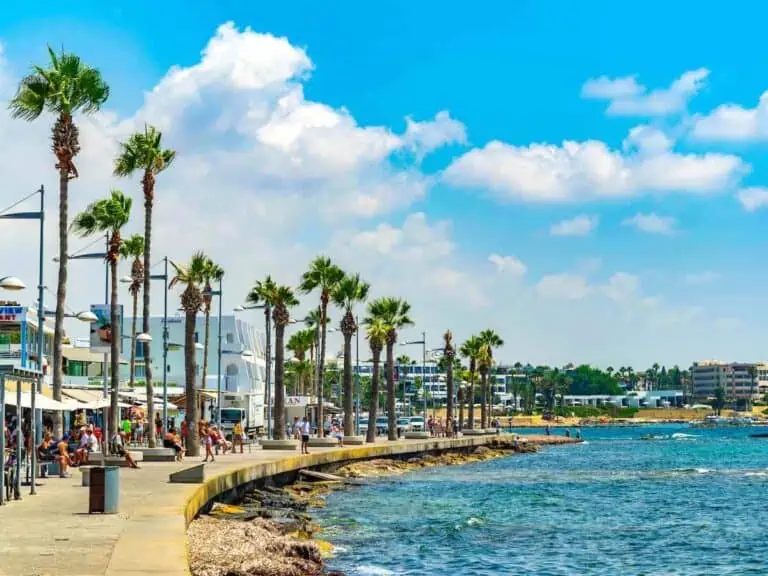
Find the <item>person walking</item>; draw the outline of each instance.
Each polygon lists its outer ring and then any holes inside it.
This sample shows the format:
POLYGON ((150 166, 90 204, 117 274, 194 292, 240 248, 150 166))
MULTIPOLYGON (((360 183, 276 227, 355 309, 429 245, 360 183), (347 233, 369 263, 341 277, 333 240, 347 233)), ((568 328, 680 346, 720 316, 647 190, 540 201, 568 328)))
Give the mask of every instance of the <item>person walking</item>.
POLYGON ((310 434, 310 425, 308 420, 306 416, 304 416, 301 423, 301 454, 309 454, 308 449, 308 445, 310 434))

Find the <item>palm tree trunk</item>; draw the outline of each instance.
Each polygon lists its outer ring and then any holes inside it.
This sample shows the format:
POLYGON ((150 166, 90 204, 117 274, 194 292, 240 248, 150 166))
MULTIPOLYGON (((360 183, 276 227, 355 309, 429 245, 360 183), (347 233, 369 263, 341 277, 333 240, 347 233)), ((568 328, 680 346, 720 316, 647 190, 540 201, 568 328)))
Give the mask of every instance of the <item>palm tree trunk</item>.
POLYGON ((470 429, 474 429, 474 394, 475 396, 474 387, 474 374, 475 376, 474 368, 471 368, 470 373, 470 379, 468 395, 467 401, 468 403, 468 423, 467 427, 470 429))
POLYGON ((459 405, 458 428, 458 430, 464 430, 464 392, 460 388, 458 392, 459 405))
MULTIPOLYGON (((397 424, 395 408, 395 400, 394 369, 394 360, 393 356, 394 342, 388 341, 386 349, 386 370, 387 392, 388 433, 388 440, 392 441, 397 439, 397 424)), ((424 374, 421 378, 424 379, 424 374)))
MULTIPOLYGON (((205 313, 204 345, 203 357, 202 378, 201 382, 203 389, 207 388, 208 357, 210 325, 210 306, 206 306, 205 313)), ((217 407, 218 410, 221 407, 217 407)))
POLYGON ((274 399, 274 428, 273 435, 276 440, 284 440, 286 431, 285 396, 285 383, 284 374, 285 370, 284 353, 284 341, 285 325, 278 323, 275 326, 275 376, 274 399))
POLYGON ((351 343, 352 333, 344 333, 344 385, 343 383, 344 392, 343 406, 344 410, 344 436, 352 436, 354 433, 353 418, 353 388, 352 384, 351 343))
MULTIPOLYGON (((187 311, 185 318, 185 344, 184 348, 185 368, 185 388, 186 400, 185 409, 186 413, 185 417, 187 425, 186 444, 186 455, 191 456, 198 456, 200 452, 199 440, 197 423, 199 419, 198 415, 199 411, 195 386, 195 370, 196 366, 195 351, 195 339, 196 311, 187 311)), ((153 420, 149 420, 151 429, 154 425, 153 420)))
MULTIPOLYGON (((68 237, 68 189, 69 175, 67 167, 60 167, 59 172, 59 256, 56 306, 54 331, 52 387, 54 400, 61 401, 62 396, 63 362, 62 350, 64 331, 64 319, 68 268, 67 267, 68 237)), ((54 414, 54 434, 57 439, 63 436, 63 413, 57 410, 54 414)), ((39 319, 41 327, 44 319, 39 319)), ((41 359, 44 353, 40 350, 41 359)))
POLYGON ((448 437, 453 437, 453 427, 452 423, 454 408, 454 403, 453 396, 454 392, 452 359, 448 357, 448 365, 446 370, 447 392, 446 421, 446 433, 448 437))
POLYGON ((119 393, 119 370, 121 331, 118 303, 118 278, 117 259, 110 262, 111 282, 110 311, 110 320, 112 328, 112 335, 110 347, 111 379, 110 414, 110 423, 108 431, 104 436, 107 440, 111 439, 111 435, 118 430, 119 422, 118 391, 119 393))
POLYGON ((487 393, 487 374, 481 371, 481 428, 485 429, 487 426, 487 407, 486 403, 487 393))
POLYGON ((135 382, 135 372, 136 350, 137 322, 138 292, 134 292, 132 303, 133 307, 132 326, 131 351, 130 364, 129 384, 130 388, 134 388, 135 382))
POLYGON ((376 422, 378 407, 379 386, 380 374, 380 350, 372 350, 373 360, 373 372, 371 380, 371 395, 369 408, 368 427, 366 435, 366 442, 373 443, 376 441, 376 422))
MULTIPOLYGON (((145 196, 145 221, 144 240, 145 244, 144 257, 143 308, 142 312, 143 316, 143 332, 149 334, 151 330, 150 323, 151 242, 152 224, 152 210, 153 206, 152 191, 145 188, 144 192, 145 196)), ((148 432, 148 444, 150 448, 156 447, 155 425, 155 413, 151 350, 151 342, 144 342, 143 349, 146 388, 148 432)), ((187 433, 188 439, 193 432, 195 438, 197 438, 196 426, 192 426, 188 429, 195 431, 187 433)), ((194 440, 194 445, 196 450, 195 455, 199 453, 198 441, 194 440)), ((192 336, 194 341, 194 322, 192 328, 192 336)), ((187 443, 187 450, 189 455, 189 443, 187 443)), ((192 349, 193 360, 194 364, 194 349, 192 349)), ((167 370, 167 366, 163 366, 163 371, 167 370)), ((190 352, 185 350, 185 355, 190 352)), ((192 374, 194 382, 194 371, 192 374)), ((167 290, 167 285, 163 288, 167 290)))
POLYGON ((321 439, 324 435, 323 393, 324 389, 324 369, 326 349, 326 331, 327 303, 321 304, 321 324, 320 328, 321 336, 321 345, 318 357, 318 384, 317 382, 318 397, 317 401, 318 407, 318 435, 321 439))

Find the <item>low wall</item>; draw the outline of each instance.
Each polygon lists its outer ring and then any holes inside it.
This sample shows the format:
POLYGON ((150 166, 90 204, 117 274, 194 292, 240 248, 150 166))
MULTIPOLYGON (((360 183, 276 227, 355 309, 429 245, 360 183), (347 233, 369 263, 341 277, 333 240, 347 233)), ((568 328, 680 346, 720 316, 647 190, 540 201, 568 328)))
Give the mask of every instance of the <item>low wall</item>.
POLYGON ((237 490, 268 478, 281 477, 286 482, 301 469, 312 468, 337 467, 349 462, 378 458, 395 458, 437 452, 470 450, 476 447, 490 443, 499 436, 490 435, 473 437, 432 439, 428 440, 388 443, 347 447, 302 455, 287 456, 275 461, 256 463, 222 473, 204 481, 186 502, 184 514, 186 527, 209 503, 236 492, 237 490))

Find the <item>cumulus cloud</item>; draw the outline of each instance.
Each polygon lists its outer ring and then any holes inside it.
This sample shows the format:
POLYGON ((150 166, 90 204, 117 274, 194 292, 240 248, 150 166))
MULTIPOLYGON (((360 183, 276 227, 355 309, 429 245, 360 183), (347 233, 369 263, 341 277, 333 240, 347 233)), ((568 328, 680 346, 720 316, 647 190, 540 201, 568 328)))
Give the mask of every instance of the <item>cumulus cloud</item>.
POLYGON ((554 236, 585 236, 590 234, 598 226, 599 220, 598 216, 579 215, 571 219, 564 220, 551 226, 550 229, 550 234, 554 236))
POLYGON ((750 187, 741 189, 737 192, 736 197, 746 211, 752 212, 762 208, 768 205, 768 188, 764 187, 750 187))
POLYGON ((441 147, 452 144, 467 144, 466 128, 463 123, 450 117, 449 111, 439 111, 433 120, 421 122, 414 121, 411 117, 406 117, 406 129, 403 139, 406 145, 414 151, 418 157, 422 157, 441 147))
POLYGON ((506 273, 516 277, 523 277, 527 272, 527 266, 518 258, 514 256, 503 256, 495 253, 488 255, 488 261, 494 264, 499 273, 506 273))
POLYGON ((615 116, 666 116, 684 111, 690 99, 703 89, 709 74, 709 70, 701 68, 685 72, 667 88, 648 91, 646 86, 638 83, 635 76, 612 78, 605 76, 587 80, 583 86, 581 94, 583 98, 608 101, 607 114, 615 116))
POLYGON ((629 149, 624 153, 611 149, 603 142, 591 140, 583 142, 566 141, 560 146, 544 144, 517 146, 498 141, 491 141, 482 148, 476 148, 457 158, 444 172, 445 181, 457 187, 486 189, 502 200, 557 203, 612 198, 626 198, 646 192, 667 193, 711 193, 733 186, 748 170, 748 166, 737 156, 716 153, 698 154, 685 154, 659 149, 658 135, 654 146, 636 149, 640 135, 636 134, 624 145, 629 149))
POLYGON ((730 103, 719 106, 708 114, 698 115, 694 118, 691 133, 693 138, 703 141, 753 141, 764 140, 768 138, 768 90, 760 96, 757 106, 750 108, 746 108, 734 103, 730 103))
POLYGON ((536 285, 536 290, 539 295, 545 298, 560 300, 580 300, 584 298, 589 294, 591 289, 585 277, 578 275, 563 273, 543 276, 536 285))
POLYGON ((647 214, 639 213, 631 217, 624 220, 623 224, 627 226, 631 226, 641 231, 652 234, 669 235, 673 234, 676 230, 676 219, 672 217, 668 217, 660 216, 653 212, 647 214))

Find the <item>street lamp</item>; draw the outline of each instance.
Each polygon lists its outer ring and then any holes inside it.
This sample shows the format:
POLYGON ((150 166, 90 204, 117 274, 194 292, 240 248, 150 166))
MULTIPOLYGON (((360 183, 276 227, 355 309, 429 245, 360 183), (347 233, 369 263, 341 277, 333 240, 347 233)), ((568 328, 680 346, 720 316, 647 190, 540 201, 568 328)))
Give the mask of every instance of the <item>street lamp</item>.
POLYGON ((423 353, 422 372, 422 383, 423 405, 423 411, 425 422, 425 426, 426 428, 427 408, 426 381, 426 333, 425 330, 422 334, 422 340, 408 341, 400 343, 401 346, 414 345, 421 344, 423 353))
POLYGON ((272 361, 271 354, 271 324, 270 322, 271 310, 269 303, 264 304, 258 304, 240 305, 234 308, 234 312, 240 312, 250 310, 263 309, 265 313, 265 337, 266 341, 265 352, 266 362, 265 385, 266 419, 267 421, 267 439, 272 437, 271 397, 271 365, 272 361))
MULTIPOLYGON (((38 315, 39 319, 38 334, 38 371, 43 372, 44 332, 43 328, 44 300, 44 245, 45 201, 45 190, 42 184, 39 189, 26 197, 25 200, 36 194, 40 195, 39 211, 29 211, 0 214, 0 219, 21 220, 39 220, 38 281, 38 315)), ((27 288, 22 281, 14 277, 5 277, 0 282, 0 286, 6 290, 15 291, 27 288)), ((42 410, 34 410, 34 416, 36 432, 34 441, 39 444, 42 440, 42 410)), ((32 399, 37 392, 42 392, 42 377, 37 382, 37 386, 32 385, 32 399)))
MULTIPOLYGON (((222 393, 221 386, 221 370, 222 348, 222 337, 221 333, 222 325, 222 279, 220 276, 218 290, 209 290, 204 292, 204 295, 209 296, 218 296, 218 329, 217 364, 217 424, 220 430, 221 426, 221 397, 222 393)), ((203 382, 203 387, 205 387, 206 382, 203 382)))

